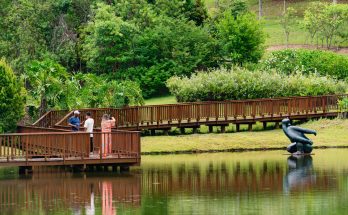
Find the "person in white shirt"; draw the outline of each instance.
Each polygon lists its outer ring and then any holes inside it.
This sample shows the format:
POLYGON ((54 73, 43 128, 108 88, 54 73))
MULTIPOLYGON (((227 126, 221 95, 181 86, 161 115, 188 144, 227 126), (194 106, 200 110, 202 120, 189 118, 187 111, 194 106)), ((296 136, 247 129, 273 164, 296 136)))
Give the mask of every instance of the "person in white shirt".
POLYGON ((92 113, 88 112, 86 114, 86 121, 84 123, 84 127, 86 132, 90 133, 90 151, 92 154, 94 150, 93 143, 93 132, 94 124, 94 120, 91 116, 91 114, 92 113))

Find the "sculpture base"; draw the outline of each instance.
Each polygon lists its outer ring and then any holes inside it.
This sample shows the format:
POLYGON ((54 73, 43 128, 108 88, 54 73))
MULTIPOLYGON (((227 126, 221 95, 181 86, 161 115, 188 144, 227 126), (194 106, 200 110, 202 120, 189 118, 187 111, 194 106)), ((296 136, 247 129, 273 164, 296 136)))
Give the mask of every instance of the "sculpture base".
POLYGON ((306 144, 298 143, 294 142, 296 143, 291 143, 289 146, 288 144, 287 151, 292 154, 296 153, 303 154, 309 154, 311 153, 313 148, 312 147, 310 144, 306 144))

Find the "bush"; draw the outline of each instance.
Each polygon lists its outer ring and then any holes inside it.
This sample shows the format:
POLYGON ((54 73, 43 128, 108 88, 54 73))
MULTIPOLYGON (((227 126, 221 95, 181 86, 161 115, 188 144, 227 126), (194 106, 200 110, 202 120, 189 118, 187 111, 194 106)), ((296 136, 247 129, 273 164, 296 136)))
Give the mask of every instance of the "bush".
POLYGON ((219 44, 221 48, 221 55, 225 57, 225 62, 230 62, 234 64, 238 64, 242 65, 243 63, 250 62, 256 63, 260 60, 264 52, 264 47, 265 35, 263 31, 260 23, 252 13, 246 13, 235 16, 230 12, 226 12, 224 17, 218 20, 216 27, 217 32, 216 34, 219 44))
POLYGON ((18 121, 22 118, 24 114, 25 100, 25 95, 26 93, 21 81, 18 80, 10 67, 4 60, 0 60, 0 132, 7 132, 15 129, 18 121))
POLYGON ((176 96, 177 100, 181 102, 208 101, 215 100, 223 101, 221 100, 249 99, 293 96, 312 96, 328 94, 343 93, 347 90, 346 82, 338 81, 326 76, 320 77, 315 74, 305 75, 298 73, 293 74, 288 76, 284 74, 273 72, 255 71, 251 71, 239 68, 232 70, 221 69, 208 72, 200 72, 194 75, 190 78, 186 77, 182 78, 175 76, 171 78, 167 81, 167 86, 172 94, 176 96))
POLYGON ((339 79, 346 79, 348 76, 348 57, 331 52, 327 51, 315 50, 306 50, 302 49, 296 50, 287 49, 285 50, 277 51, 273 52, 268 58, 261 63, 262 69, 267 70, 275 69, 277 71, 282 73, 289 74, 299 71, 306 74, 318 72, 321 75, 329 75, 335 77, 339 79))

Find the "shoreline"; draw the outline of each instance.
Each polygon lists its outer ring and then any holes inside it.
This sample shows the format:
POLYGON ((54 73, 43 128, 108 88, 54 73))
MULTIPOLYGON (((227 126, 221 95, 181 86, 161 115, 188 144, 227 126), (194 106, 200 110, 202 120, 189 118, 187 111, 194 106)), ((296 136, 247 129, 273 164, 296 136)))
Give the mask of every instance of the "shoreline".
MULTIPOLYGON (((259 151, 276 151, 285 150, 285 153, 291 154, 286 151, 286 147, 274 147, 272 148, 236 148, 217 150, 196 150, 176 151, 170 151, 146 152, 142 152, 141 155, 170 155, 189 154, 198 154, 211 153, 234 152, 238 153, 239 152, 259 151)), ((313 150, 318 149, 344 149, 348 148, 348 146, 315 146, 314 145, 313 150)))
MULTIPOLYGON (((276 129, 272 130, 254 131, 223 133, 207 133, 193 134, 170 136, 150 136, 142 137, 141 142, 142 155, 155 155, 178 154, 218 153, 219 152, 236 152, 261 151, 282 150, 287 153, 286 148, 290 143, 290 142, 281 129, 276 129)), ((318 134, 317 136, 309 135, 307 136, 314 142, 313 149, 344 148, 348 148, 348 120, 344 119, 321 119, 317 121, 310 121, 299 126, 301 127, 316 130, 318 134)), ((231 127, 229 129, 234 130, 231 127)))

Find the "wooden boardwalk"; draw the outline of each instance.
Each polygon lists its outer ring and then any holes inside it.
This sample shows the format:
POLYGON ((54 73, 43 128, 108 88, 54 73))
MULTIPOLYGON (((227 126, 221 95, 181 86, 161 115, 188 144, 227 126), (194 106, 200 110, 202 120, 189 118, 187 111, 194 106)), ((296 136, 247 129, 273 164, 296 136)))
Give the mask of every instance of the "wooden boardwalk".
POLYGON ((208 131, 212 131, 214 126, 220 126, 223 133, 230 123, 236 124, 237 132, 242 124, 248 124, 250 131, 256 122, 262 122, 265 127, 269 121, 279 123, 282 119, 287 117, 293 120, 307 120, 312 118, 329 117, 335 117, 339 114, 338 100, 347 97, 347 95, 325 95, 327 96, 297 97, 235 101, 187 103, 167 105, 140 106, 121 108, 82 109, 80 117, 82 122, 87 112, 91 112, 92 116, 95 120, 94 146, 90 148, 90 137, 88 133, 82 132, 71 132, 67 122, 74 112, 65 110, 49 111, 31 126, 18 126, 18 133, 0 135, 0 166, 18 166, 22 167, 63 165, 64 166, 73 165, 85 168, 89 165, 114 165, 127 166, 140 164, 140 135, 138 131, 149 130, 153 133, 157 130, 167 131, 176 126, 184 133, 186 128, 193 128, 194 133, 202 125, 210 126, 208 131), (116 125, 112 132, 107 134, 99 132, 102 114, 110 114, 116 118, 116 125), (103 158, 101 147, 106 134, 110 138, 112 150, 107 156, 103 158))
MULTIPOLYGON (((173 127, 177 127, 184 131, 184 128, 198 128, 202 125, 209 126, 211 131, 213 126, 221 126, 222 133, 227 125, 232 123, 237 125, 237 132, 240 124, 248 124, 250 130, 255 122, 262 122, 266 127, 268 122, 278 122, 287 117, 291 119, 305 120, 313 118, 328 117, 333 117, 338 115, 338 100, 347 97, 347 95, 327 95, 325 96, 297 97, 293 97, 269 99, 245 100, 213 102, 207 102, 185 103, 165 105, 139 106, 123 108, 85 109, 80 110, 82 119, 84 119, 86 113, 90 111, 95 121, 95 125, 100 125, 102 115, 106 113, 110 114, 116 118, 116 125, 115 129, 122 130, 164 130, 168 130, 173 127)), ((61 129, 68 129, 67 120, 72 116, 73 111, 60 110, 62 111, 49 111, 33 124, 38 127, 61 129)))
POLYGON ((118 132, 105 133, 97 132, 93 133, 93 139, 94 143, 92 149, 90 143, 90 134, 83 132, 52 132, 4 134, 0 135, 0 166, 18 166, 22 167, 43 166, 71 166, 69 165, 81 166, 85 169, 89 165, 113 165, 128 166, 140 164, 140 135, 138 132, 126 131, 116 131, 118 132), (101 147, 102 142, 104 138, 108 138, 111 142, 111 153, 104 156, 101 147))

